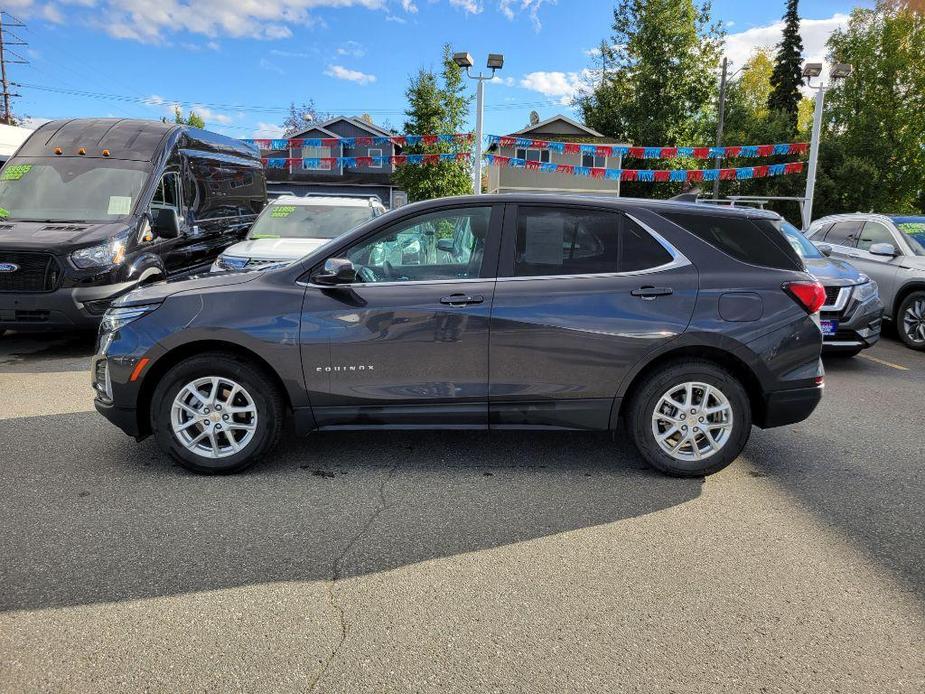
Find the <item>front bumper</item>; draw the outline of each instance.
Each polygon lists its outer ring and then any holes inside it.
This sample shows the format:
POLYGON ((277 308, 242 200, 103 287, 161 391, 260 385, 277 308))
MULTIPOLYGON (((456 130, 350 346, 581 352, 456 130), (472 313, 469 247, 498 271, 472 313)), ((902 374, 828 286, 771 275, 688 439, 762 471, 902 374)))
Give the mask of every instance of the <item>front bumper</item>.
POLYGON ((819 315, 821 320, 838 320, 838 327, 835 335, 824 335, 823 346, 823 352, 827 353, 846 352, 853 352, 871 347, 880 340, 883 309, 883 305, 879 298, 876 296, 865 302, 850 304, 843 312, 823 312, 819 315))
POLYGON ((60 288, 50 292, 0 292, 0 329, 28 330, 47 329, 95 329, 112 300, 136 287, 138 282, 132 281, 91 287, 60 288))
POLYGON ((137 410, 133 408, 126 408, 118 407, 111 403, 104 402, 99 398, 94 399, 94 405, 97 411, 126 434, 130 436, 138 438, 141 434, 138 424, 138 419, 137 410))

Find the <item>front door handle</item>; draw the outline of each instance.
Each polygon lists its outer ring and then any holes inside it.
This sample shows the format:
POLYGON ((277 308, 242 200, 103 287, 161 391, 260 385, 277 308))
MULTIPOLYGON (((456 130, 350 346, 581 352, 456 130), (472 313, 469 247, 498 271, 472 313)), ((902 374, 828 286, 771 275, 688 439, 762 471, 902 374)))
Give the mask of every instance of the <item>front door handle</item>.
POLYGON ((645 286, 631 291, 631 296, 639 297, 645 300, 652 300, 659 296, 664 296, 673 294, 673 289, 669 287, 663 287, 645 286))
POLYGON ((460 293, 456 293, 448 296, 445 296, 440 299, 440 303, 443 304, 453 306, 460 306, 483 303, 484 297, 480 295, 472 296, 460 293))

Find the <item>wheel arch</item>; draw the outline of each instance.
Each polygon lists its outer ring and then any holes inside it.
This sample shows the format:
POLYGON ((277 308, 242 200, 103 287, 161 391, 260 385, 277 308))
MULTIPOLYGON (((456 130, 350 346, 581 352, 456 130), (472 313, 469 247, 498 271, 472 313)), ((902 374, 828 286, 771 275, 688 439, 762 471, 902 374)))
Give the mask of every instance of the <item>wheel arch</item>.
POLYGON ((283 399, 284 407, 290 414, 293 410, 291 396, 282 379, 277 372, 265 359, 255 352, 239 344, 221 340, 199 340, 179 345, 158 358, 146 373, 140 387, 137 399, 137 421, 139 437, 151 435, 151 401, 157 385, 169 370, 186 359, 208 353, 227 354, 248 361, 263 372, 276 386, 283 399))
POLYGON ((891 316, 894 321, 898 321, 899 317, 899 310, 902 303, 911 293, 918 291, 925 291, 925 280, 912 280, 898 289, 892 307, 892 312, 891 316))

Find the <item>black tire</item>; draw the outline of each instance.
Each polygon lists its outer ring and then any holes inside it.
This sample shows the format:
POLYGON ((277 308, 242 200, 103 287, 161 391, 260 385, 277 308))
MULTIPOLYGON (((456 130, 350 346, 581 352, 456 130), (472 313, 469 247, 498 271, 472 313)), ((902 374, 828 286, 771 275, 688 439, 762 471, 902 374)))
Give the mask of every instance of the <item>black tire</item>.
MULTIPOLYGON (((726 467, 739 455, 748 440, 752 424, 752 414, 749 399, 744 387, 736 377, 715 363, 697 359, 687 359, 673 362, 658 369, 636 388, 630 400, 627 415, 627 424, 634 443, 642 456, 652 467, 668 475, 680 477, 700 477, 714 473, 726 467), (716 389, 724 396, 732 412, 732 426, 718 450, 699 460, 680 460, 670 455, 659 446, 653 431, 653 415, 662 397, 674 387, 688 382, 701 383, 716 389)), ((701 446, 697 442, 686 446, 693 456, 693 445, 701 446)), ((695 399, 698 392, 702 398, 703 390, 693 393, 695 399)), ((701 425, 691 419, 692 427, 701 425)), ((700 440, 705 443, 704 434, 699 434, 700 440)))
POLYGON ((907 318, 914 319, 914 317, 910 311, 915 304, 925 303, 925 291, 914 291, 904 298, 898 309, 895 322, 897 332, 900 338, 907 347, 919 351, 925 350, 925 339, 915 339, 908 333, 907 318))
MULTIPOLYGON (((151 426, 158 445, 186 469, 202 474, 228 474, 242 471, 256 463, 278 443, 284 418, 284 406, 282 396, 277 386, 265 372, 248 361, 232 354, 222 353, 208 353, 189 358, 172 367, 160 381, 153 395, 151 405, 151 426), (211 458, 198 454, 183 445, 173 430, 171 418, 174 400, 183 388, 197 379, 210 377, 230 379, 242 387, 256 409, 256 424, 251 437, 240 451, 218 458, 211 458)), ((214 432, 218 441, 228 445, 230 433, 226 422, 224 432, 214 432)), ((216 411, 212 416, 234 417, 247 415, 218 415, 216 411)), ((194 424, 194 432, 204 429, 198 424, 194 424)), ((222 421, 212 424, 221 430, 222 421)), ((231 389, 225 388, 223 392, 229 393, 231 389)))

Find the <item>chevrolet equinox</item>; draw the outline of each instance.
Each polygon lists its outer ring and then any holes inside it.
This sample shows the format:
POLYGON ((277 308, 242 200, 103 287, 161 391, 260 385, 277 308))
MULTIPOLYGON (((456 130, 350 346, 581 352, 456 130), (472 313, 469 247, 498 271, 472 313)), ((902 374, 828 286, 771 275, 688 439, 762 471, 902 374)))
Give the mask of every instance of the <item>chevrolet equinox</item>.
POLYGON ((311 252, 295 264, 266 272, 232 272, 146 286, 119 298, 105 315, 91 369, 97 410, 137 440, 150 435, 183 466, 203 474, 244 470, 272 450, 288 417, 296 434, 327 430, 380 428, 592 430, 625 432, 652 467, 675 476, 701 476, 719 470, 734 460, 746 444, 752 426, 773 427, 805 420, 819 403, 823 385, 819 315, 826 294, 783 235, 778 214, 752 209, 721 209, 680 202, 516 194, 441 199, 409 205, 372 220, 311 252))

